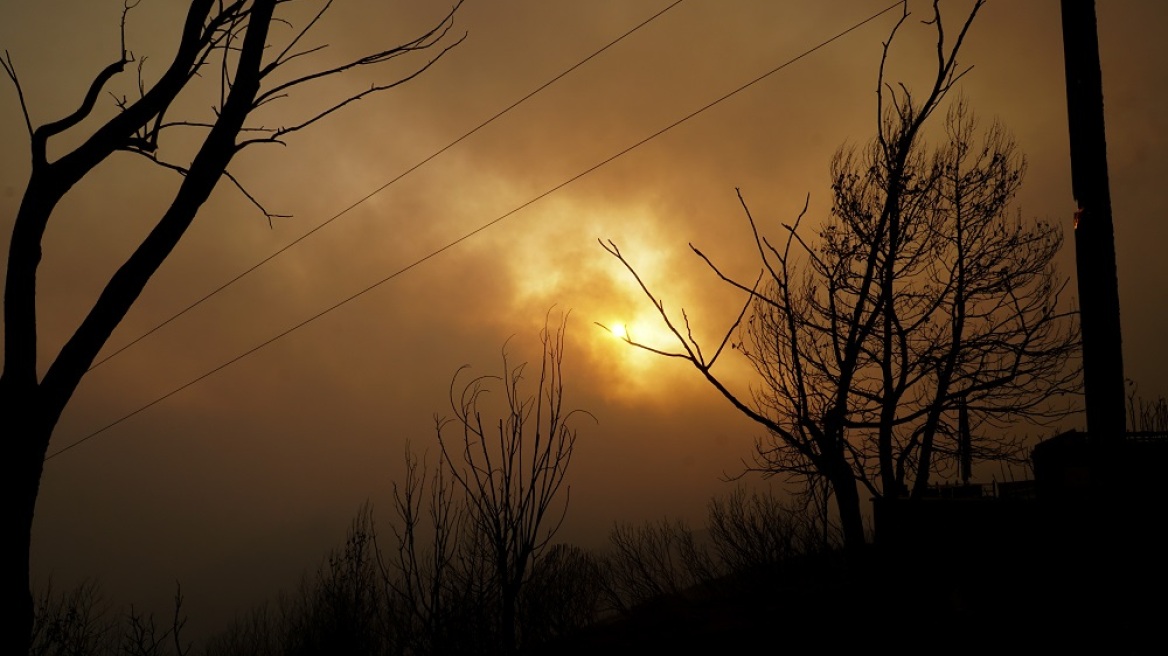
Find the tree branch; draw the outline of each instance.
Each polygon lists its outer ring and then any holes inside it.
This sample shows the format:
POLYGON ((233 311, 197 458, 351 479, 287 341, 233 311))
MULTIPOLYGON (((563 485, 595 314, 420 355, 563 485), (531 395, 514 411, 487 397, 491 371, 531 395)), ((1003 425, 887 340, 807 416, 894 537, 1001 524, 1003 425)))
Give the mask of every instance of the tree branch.
POLYGON ((5 50, 3 59, 0 59, 0 65, 11 80, 16 90, 20 106, 28 135, 31 139, 34 132, 23 90, 16 72, 16 69, 9 52, 5 50))

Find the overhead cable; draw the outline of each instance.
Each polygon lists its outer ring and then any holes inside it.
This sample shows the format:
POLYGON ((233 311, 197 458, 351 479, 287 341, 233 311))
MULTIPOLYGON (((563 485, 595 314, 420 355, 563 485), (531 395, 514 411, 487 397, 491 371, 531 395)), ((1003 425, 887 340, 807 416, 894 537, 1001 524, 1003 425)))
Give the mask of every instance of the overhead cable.
POLYGON ((865 25, 902 4, 903 0, 899 1, 844 30, 662 128, 599 162, 552 187, 514 208, 343 299, 193 379, 58 450, 46 456, 45 462, 78 446, 245 358, 390 281, 427 261, 508 218, 535 203, 677 127, 865 25))

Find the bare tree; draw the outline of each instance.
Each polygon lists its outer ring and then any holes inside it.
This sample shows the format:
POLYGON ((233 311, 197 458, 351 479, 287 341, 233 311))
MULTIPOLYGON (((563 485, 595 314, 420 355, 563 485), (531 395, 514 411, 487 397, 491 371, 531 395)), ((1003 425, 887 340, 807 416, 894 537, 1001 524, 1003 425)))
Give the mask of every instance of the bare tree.
POLYGON ((119 655, 130 656, 183 656, 191 651, 191 643, 184 639, 182 632, 188 620, 182 610, 183 598, 181 587, 176 584, 173 612, 167 626, 160 626, 153 613, 144 614, 133 607, 115 612, 103 598, 99 584, 89 580, 69 591, 55 592, 50 581, 42 591, 36 602, 29 654, 35 656, 74 654, 89 656, 119 655))
POLYGON ((167 656, 172 653, 176 656, 185 656, 191 652, 191 643, 182 639, 182 629, 186 626, 187 618, 182 612, 183 597, 180 585, 176 583, 176 589, 173 612, 169 626, 163 629, 158 626, 153 613, 143 615, 132 606, 125 618, 126 625, 121 641, 121 653, 131 656, 167 656))
POLYGON ((830 535, 824 536, 817 517, 806 508, 782 500, 773 490, 747 492, 742 487, 723 497, 711 499, 709 506, 708 528, 712 544, 725 571, 767 579, 775 579, 775 573, 788 561, 800 556, 828 550, 832 545, 830 535))
POLYGON ((605 559, 606 572, 605 595, 609 607, 615 611, 626 612, 653 599, 680 594, 693 587, 709 583, 724 573, 706 548, 699 544, 694 531, 684 522, 665 519, 638 524, 616 523, 609 535, 610 552, 605 559))
POLYGON ((50 580, 36 600, 33 628, 28 654, 32 656, 47 656, 51 654, 98 654, 112 651, 118 640, 118 621, 110 619, 110 607, 103 598, 100 588, 95 581, 85 581, 72 590, 57 591, 50 580))
POLYGON ((410 653, 437 654, 451 651, 445 643, 454 631, 451 620, 458 605, 468 600, 459 585, 458 558, 465 537, 463 509, 455 503, 454 489, 446 477, 446 464, 440 461, 430 473, 407 446, 405 455, 406 475, 403 485, 393 484, 394 505, 397 517, 394 527, 397 548, 395 556, 382 564, 382 574, 386 588, 391 590, 403 616, 400 621, 404 628, 404 639, 410 653))
MULTIPOLYGON (((982 2, 975 3, 952 46, 948 46, 938 2, 929 23, 936 31, 937 75, 923 102, 906 87, 886 84, 883 72, 893 38, 907 17, 907 8, 885 45, 877 85, 878 136, 865 150, 841 149, 832 162, 833 211, 815 238, 800 227, 808 204, 776 244, 763 235, 740 194, 763 270, 753 283, 734 280, 697 248, 690 246, 721 280, 747 296, 742 310, 709 360, 692 337, 687 316, 684 335, 638 275, 638 281, 682 346, 681 352, 656 352, 690 361, 734 406, 767 429, 746 469, 792 477, 813 489, 822 480, 831 486, 847 547, 861 546, 865 541, 859 490, 888 499, 923 494, 933 474, 967 473, 972 460, 1021 458, 1020 443, 998 433, 1021 419, 1040 423, 1063 416, 1071 407, 1059 397, 1079 389, 1074 356, 1079 339, 1072 313, 1061 309, 1060 296, 1065 284, 1052 267, 1063 237, 1051 223, 1027 223, 1011 216, 1010 207, 1026 166, 1006 132, 995 123, 979 141, 977 122, 963 102, 954 103, 946 118, 944 143, 930 154, 922 129, 966 70, 958 70, 956 56, 982 2), (747 399, 732 391, 710 370, 727 345, 744 353, 760 378, 747 399)), ((615 244, 604 247, 637 276, 615 244)))
POLYGON ((596 610, 601 578, 598 565, 581 551, 565 547, 547 549, 567 511, 567 489, 564 482, 576 441, 575 412, 564 409, 562 370, 564 325, 552 335, 546 324, 542 332, 543 356, 537 381, 529 396, 523 390, 526 365, 512 366, 504 347, 503 376, 479 376, 459 387, 460 368, 451 383, 450 398, 455 418, 435 420, 441 456, 431 468, 406 445, 404 481, 393 484, 394 541, 387 553, 379 546, 370 505, 363 506, 352 526, 344 547, 332 553, 315 578, 306 579, 297 592, 283 599, 273 613, 262 610, 247 617, 211 646, 208 653, 234 653, 244 649, 258 653, 317 652, 343 645, 352 653, 389 653, 424 654, 516 652, 521 636, 526 646, 559 635, 591 619, 596 610), (490 391, 502 388, 502 398, 492 405, 490 391), (500 417, 484 423, 483 415, 500 417))
POLYGON ((565 488, 563 501, 559 499, 578 435, 571 422, 576 415, 585 411, 564 409, 562 367, 566 318, 553 335, 546 323, 541 333, 543 353, 533 392, 525 394, 522 387, 527 364, 512 365, 504 347, 502 376, 478 376, 457 390, 458 373, 451 382, 450 397, 454 418, 436 420, 438 438, 444 459, 457 486, 464 491, 467 517, 476 547, 482 550, 499 610, 500 647, 507 654, 517 649, 517 612, 521 589, 529 576, 533 564, 557 532, 566 514, 569 491, 565 488), (498 420, 484 424, 483 413, 487 395, 495 384, 503 390, 498 420))
POLYGON ((1127 412, 1127 423, 1129 430, 1137 434, 1143 434, 1168 433, 1168 400, 1163 396, 1150 399, 1144 397, 1139 394, 1137 385, 1130 379, 1126 381, 1128 387, 1126 396, 1127 412))
POLYGON ((532 568, 532 575, 525 584, 520 601, 520 624, 523 628, 524 644, 546 644, 555 639, 570 635, 597 620, 600 614, 604 580, 602 561, 580 547, 561 543, 551 545, 532 568))
POLYGON ((258 144, 283 144, 288 136, 309 127, 354 101, 398 86, 422 73, 458 42, 448 38, 457 4, 416 39, 353 59, 312 67, 309 62, 322 56, 323 45, 311 46, 305 43, 333 2, 324 0, 308 22, 280 42, 271 32, 272 25, 289 23, 280 13, 296 0, 190 0, 173 59, 153 84, 146 81, 143 63, 126 46, 126 16, 137 3, 127 0, 121 19, 121 52, 95 76, 77 108, 65 117, 35 127, 13 58, 6 52, 0 63, 15 88, 30 139, 31 173, 13 224, 4 291, 4 365, 0 383, 0 413, 7 427, 3 473, 11 498, 2 552, 7 554, 0 598, 17 620, 4 623, 3 643, 14 653, 26 653, 33 614, 28 565, 33 517, 46 450, 55 425, 85 372, 156 270, 170 254, 220 179, 226 177, 270 218, 227 168, 240 151, 258 144), (37 364, 36 274, 41 258, 41 240, 59 202, 71 188, 119 151, 138 155, 181 175, 173 200, 149 233, 109 281, 79 327, 40 376, 37 364), (324 108, 277 127, 258 122, 259 108, 281 103, 323 81, 431 50, 434 54, 414 65, 408 74, 362 87, 355 93, 326 101, 324 108), (81 135, 111 81, 136 61, 138 74, 134 97, 116 95, 117 114, 81 135), (205 104, 215 108, 211 117, 171 116, 189 103, 175 103, 184 92, 195 94, 208 85, 192 84, 198 77, 218 81, 205 104), (50 161, 49 147, 58 137, 76 145, 50 161), (193 154, 184 158, 191 134, 201 135, 193 154))
MULTIPOLYGON (((833 163, 834 209, 815 246, 808 246, 805 276, 793 281, 787 258, 798 237, 792 227, 782 260, 773 264, 782 277, 767 281, 754 300, 741 347, 765 382, 755 399, 773 413, 802 404, 811 406, 815 415, 832 406, 844 416, 846 456, 857 479, 874 496, 889 498, 923 494, 933 473, 968 479, 973 460, 1019 460, 1024 456, 1021 442, 1001 430, 1012 421, 1028 420, 1040 423, 1064 416, 1070 407, 1054 398, 1078 389, 1077 369, 1069 365, 1079 339, 1069 312, 1059 308, 1065 282, 1052 267, 1063 238, 1057 227, 1044 222, 1027 223, 1010 216, 1009 205, 1022 181, 1025 163, 1001 125, 993 124, 978 143, 976 119, 961 100, 947 113, 945 142, 929 159, 920 151, 908 159, 907 185, 884 239, 875 239, 874 222, 884 202, 882 148, 876 143, 864 155, 842 150, 833 163), (843 330, 857 306, 865 306, 871 331, 858 342, 853 366, 844 368, 838 355, 850 345, 843 330), (874 256, 873 285, 863 286, 868 257, 874 256), (848 405, 830 406, 847 382, 848 405)), ((781 438, 772 433, 758 451, 757 468, 771 473, 791 466, 781 438)), ((773 253, 768 244, 760 242, 764 259, 773 253)))

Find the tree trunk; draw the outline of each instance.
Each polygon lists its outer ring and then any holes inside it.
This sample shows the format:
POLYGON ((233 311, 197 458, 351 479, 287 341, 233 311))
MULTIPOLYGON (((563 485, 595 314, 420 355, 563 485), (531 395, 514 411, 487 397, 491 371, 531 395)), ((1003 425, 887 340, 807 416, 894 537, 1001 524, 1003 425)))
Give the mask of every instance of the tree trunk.
POLYGON ((835 497, 843 534, 845 550, 852 554, 862 550, 866 542, 859 492, 857 482, 848 464, 841 454, 835 458, 828 475, 835 497))
POLYGON ((33 617, 29 562, 35 505, 49 440, 56 422, 88 367, 152 276, 180 240, 237 150, 235 141, 258 92, 261 57, 275 3, 271 0, 255 5, 241 52, 237 77, 214 127, 196 154, 172 205, 138 248, 111 279, 92 309, 38 382, 36 374, 35 276, 40 257, 40 238, 57 201, 71 185, 70 176, 81 178, 69 169, 35 169, 13 231, 5 291, 5 365, 0 380, 0 421, 25 424, 20 433, 6 436, 11 456, 4 458, 2 468, 12 501, 9 512, 13 525, 4 532, 4 557, 10 559, 0 598, 15 618, 4 626, 3 644, 15 649, 4 653, 28 654, 33 617))
POLYGON ((503 595, 501 626, 501 641, 502 653, 508 656, 515 654, 517 650, 516 631, 516 609, 517 595, 510 585, 504 584, 503 595))
POLYGON ((30 576, 31 537, 35 506, 46 452, 53 422, 46 420, 37 403, 36 387, 14 384, 10 380, 0 382, 0 418, 12 432, 6 436, 8 452, 1 462, 0 470, 7 485, 8 504, 7 511, 9 525, 1 531, 3 551, 7 560, 0 590, 0 602, 7 615, 0 644, 6 645, 5 653, 25 655, 29 652, 34 613, 30 576), (15 427, 16 417, 24 417, 26 422, 23 428, 15 427))

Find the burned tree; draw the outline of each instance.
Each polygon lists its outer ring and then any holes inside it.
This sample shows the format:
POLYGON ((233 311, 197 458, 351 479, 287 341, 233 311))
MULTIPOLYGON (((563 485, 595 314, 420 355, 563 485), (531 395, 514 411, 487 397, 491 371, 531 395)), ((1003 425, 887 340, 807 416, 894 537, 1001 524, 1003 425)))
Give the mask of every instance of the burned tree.
POLYGON ((518 645, 517 617, 521 591, 531 574, 533 565, 556 534, 566 514, 568 499, 564 483, 578 434, 572 424, 574 417, 587 412, 564 408, 562 370, 564 325, 553 334, 546 324, 541 333, 543 353, 531 393, 522 391, 527 364, 512 365, 504 347, 502 376, 476 376, 457 390, 458 375, 452 381, 450 393, 453 418, 437 420, 437 430, 442 456, 457 487, 463 491, 465 520, 471 540, 468 557, 479 561, 489 582, 488 599, 497 606, 498 639, 503 653, 514 653, 518 645), (502 388, 502 399, 492 411, 488 397, 495 386, 502 388), (497 420, 484 422, 483 413, 497 412, 497 420))
MULTIPOLYGON (((663 353, 688 360, 738 409, 767 429, 746 469, 789 476, 805 484, 827 483, 834 497, 847 546, 865 542, 859 490, 889 499, 922 494, 935 474, 948 475, 963 461, 1019 458, 1021 445, 1003 429, 1020 420, 1041 422, 1063 416, 1070 408, 1059 396, 1078 390, 1073 357, 1079 340, 1072 313, 1061 308, 1060 295, 1066 285, 1052 265, 1063 238, 1054 224, 1024 221, 1010 209, 1026 167, 1007 132, 995 123, 982 136, 971 111, 960 100, 948 111, 941 146, 929 150, 923 129, 965 71, 958 71, 956 55, 982 3, 975 3, 952 46, 948 48, 938 3, 934 2, 931 23, 937 34, 936 78, 923 101, 906 87, 886 84, 883 70, 893 38, 907 17, 905 12, 884 48, 877 88, 878 136, 864 149, 840 149, 832 163, 833 209, 816 236, 801 226, 807 205, 776 243, 763 234, 740 194, 762 268, 757 281, 737 281, 699 250, 690 246, 722 281, 747 296, 743 309, 709 360, 688 330, 683 333, 638 275, 638 281, 680 343, 682 351, 663 353), (745 354, 759 378, 749 397, 734 392, 711 371, 727 344, 745 354)), ((611 242, 605 247, 637 276, 621 252, 611 242)))
POLYGON ((185 15, 174 57, 155 82, 148 82, 143 58, 136 58, 126 45, 126 16, 137 3, 127 1, 121 23, 121 49, 115 60, 97 73, 76 109, 61 119, 35 127, 13 58, 7 52, 0 63, 12 83, 22 109, 30 143, 31 172, 13 224, 4 290, 4 364, 0 382, 0 412, 7 427, 3 474, 10 487, 10 525, 3 533, 8 561, 1 586, 5 607, 19 619, 5 623, 3 642, 14 654, 26 651, 32 616, 28 563, 33 517, 46 451, 56 423, 84 374, 155 272, 174 249, 221 178, 227 178, 270 219, 270 215, 227 169, 236 155, 253 145, 285 143, 287 137, 314 125, 350 103, 397 86, 421 74, 459 41, 449 39, 456 7, 444 12, 435 25, 413 40, 348 60, 324 63, 323 46, 305 43, 333 2, 324 0, 306 23, 282 39, 272 33, 272 26, 290 24, 281 14, 297 3, 292 0, 191 0, 185 15), (138 155, 179 175, 172 201, 145 238, 110 279, 89 312, 41 376, 38 372, 36 279, 45 231, 64 195, 117 152, 138 155), (264 108, 282 104, 323 80, 341 78, 388 62, 422 56, 406 73, 327 101, 323 108, 275 127, 262 121, 264 108), (117 113, 90 129, 99 101, 125 69, 136 62, 138 78, 130 95, 114 94, 117 113), (210 89, 214 96, 203 100, 214 112, 179 116, 190 103, 175 100, 210 89), (50 160, 50 142, 80 143, 50 160), (199 135, 192 154, 187 150, 193 134, 199 135), (198 78, 218 84, 193 84, 198 78))
MULTIPOLYGON (((1079 379, 1071 361, 1078 342, 1072 314, 1059 306, 1066 283, 1052 266, 1063 235, 1052 223, 1024 221, 1009 209, 1026 165, 1001 125, 993 124, 979 140, 977 122, 961 100, 948 112, 944 143, 927 159, 923 153, 910 157, 900 203, 881 238, 876 225, 884 200, 879 146, 861 155, 844 150, 833 163, 834 210, 814 243, 802 241, 793 225, 780 255, 760 236, 761 255, 776 274, 755 292, 741 347, 764 382, 754 400, 776 417, 786 408, 799 408, 800 421, 822 425, 829 411, 842 417, 843 453, 856 480, 874 497, 922 496, 932 475, 967 477, 971 461, 1022 459, 1022 441, 1005 429, 1020 420, 1041 423, 1064 416, 1071 406, 1056 397, 1076 391, 1079 379), (792 266, 792 246, 805 247, 806 265, 800 273, 792 266), (862 331, 846 330, 859 307, 862 331), (850 350, 858 354, 849 361, 839 356, 850 350)), ((761 471, 815 472, 773 432, 760 444, 755 465, 761 471)))

